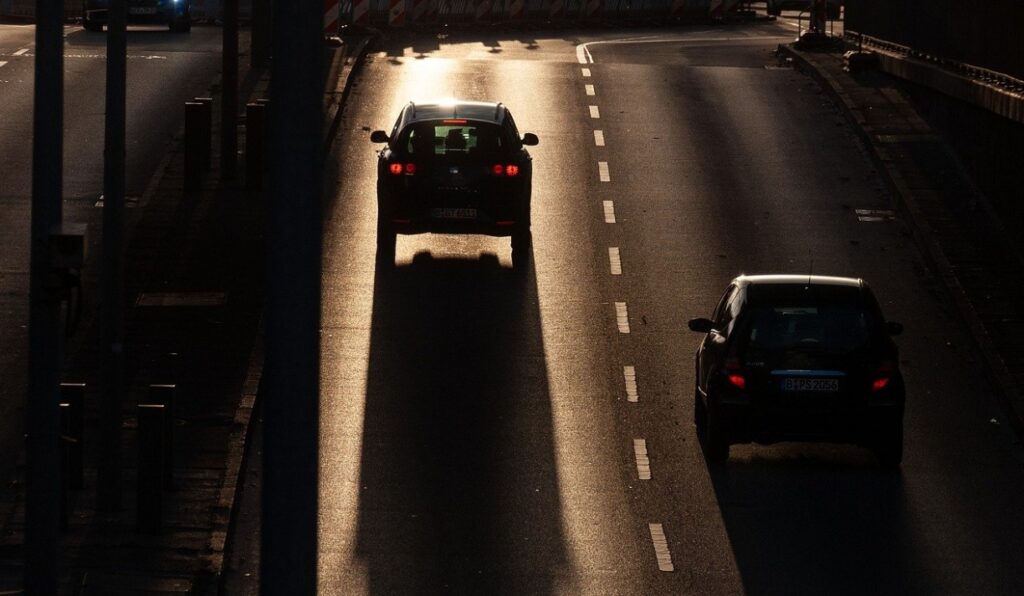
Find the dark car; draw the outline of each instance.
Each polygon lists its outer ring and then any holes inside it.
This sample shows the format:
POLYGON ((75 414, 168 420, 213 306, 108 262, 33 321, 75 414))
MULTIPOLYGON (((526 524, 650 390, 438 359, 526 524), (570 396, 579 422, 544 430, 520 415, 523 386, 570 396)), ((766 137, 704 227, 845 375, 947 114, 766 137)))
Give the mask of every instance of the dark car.
POLYGON ((883 465, 898 466, 902 459, 903 446, 904 382, 898 366, 898 350, 891 336, 901 333, 901 324, 886 321, 869 286, 861 279, 800 275, 739 276, 732 281, 710 319, 692 319, 688 328, 706 334, 696 354, 695 421, 708 462, 726 461, 731 443, 802 441, 852 443, 872 448, 883 465))
MULTIPOLYGON (((781 14, 782 10, 790 10, 809 11, 813 0, 767 0, 766 3, 767 14, 777 16, 781 14)), ((828 0, 826 10, 828 19, 836 20, 840 18, 844 0, 828 0)))
POLYGON ((525 146, 538 144, 537 136, 529 133, 521 136, 507 107, 500 103, 465 101, 432 103, 409 103, 402 110, 390 134, 380 131, 372 132, 371 141, 388 145, 379 152, 377 192, 378 199, 377 256, 382 263, 394 263, 396 234, 467 233, 511 237, 513 268, 522 269, 529 262, 531 249, 531 194, 532 160, 525 146))
MULTIPOLYGON (((127 0, 127 15, 128 23, 135 24, 156 24, 167 25, 172 31, 187 32, 191 30, 191 17, 190 10, 191 0, 127 0)), ((90 31, 101 31, 108 22, 108 13, 110 0, 83 0, 83 27, 90 31)))

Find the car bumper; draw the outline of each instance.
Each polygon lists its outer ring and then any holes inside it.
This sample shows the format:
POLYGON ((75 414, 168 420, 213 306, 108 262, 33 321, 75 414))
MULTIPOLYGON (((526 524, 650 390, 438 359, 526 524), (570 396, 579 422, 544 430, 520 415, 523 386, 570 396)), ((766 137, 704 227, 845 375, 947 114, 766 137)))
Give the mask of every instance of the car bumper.
POLYGON ((747 404, 719 403, 717 410, 731 443, 772 443, 786 441, 799 441, 845 443, 869 445, 878 437, 890 433, 894 427, 902 426, 904 407, 900 404, 882 404, 851 408, 808 409, 766 408, 747 404))

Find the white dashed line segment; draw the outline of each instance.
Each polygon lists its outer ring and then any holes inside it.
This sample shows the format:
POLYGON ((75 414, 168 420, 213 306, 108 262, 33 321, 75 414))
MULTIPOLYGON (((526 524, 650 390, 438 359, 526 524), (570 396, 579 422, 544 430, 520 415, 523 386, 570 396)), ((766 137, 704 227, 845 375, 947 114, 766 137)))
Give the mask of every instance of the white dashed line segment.
POLYGON ((591 77, 592 75, 591 70, 588 68, 583 68, 581 69, 582 73, 582 77, 591 77))
POLYGON ((617 328, 620 333, 626 334, 630 333, 630 331, 627 306, 625 302, 616 302, 615 304, 617 328))
POLYGON ((609 247, 608 252, 611 275, 622 275, 622 270, 619 247, 609 247))
POLYGON ((5 65, 9 63, 5 61, 0 61, 0 67, 6 66, 5 65))
POLYGON ((600 119, 600 114, 599 107, 595 105, 589 106, 590 116, 593 119, 600 119))
POLYGON ((30 48, 22 48, 13 53, 14 56, 21 56, 28 52, 30 48))
POLYGON ((613 201, 609 200, 603 200, 604 217, 605 223, 613 224, 616 223, 616 217, 615 212, 614 205, 613 201))
POLYGON ((674 567, 662 525, 659 523, 649 523, 649 530, 658 563, 659 571, 670 572, 674 571, 674 567))
POLYGON ((604 136, 602 130, 594 130, 594 141, 596 146, 601 147, 605 146, 605 141, 604 136))
POLYGON ((650 463, 645 439, 634 439, 633 443, 638 475, 639 480, 651 480, 651 474, 650 463))
POLYGON ((596 94, 594 85, 590 84, 586 84, 585 87, 586 95, 589 96, 593 96, 596 94))
POLYGON ((623 366, 623 373, 626 393, 628 402, 635 403, 639 401, 635 368, 634 366, 623 366))
POLYGON ((602 161, 598 162, 599 172, 599 177, 601 182, 610 182, 610 175, 609 171, 608 162, 602 161))

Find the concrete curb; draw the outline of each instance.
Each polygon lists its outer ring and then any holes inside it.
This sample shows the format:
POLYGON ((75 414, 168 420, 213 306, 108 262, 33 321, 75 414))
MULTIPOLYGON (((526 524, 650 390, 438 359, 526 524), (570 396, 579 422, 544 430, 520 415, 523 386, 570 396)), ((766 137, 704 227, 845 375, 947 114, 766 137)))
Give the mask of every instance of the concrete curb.
POLYGON ((817 63, 812 57, 787 45, 779 45, 780 53, 786 55, 821 84, 826 91, 838 102, 880 172, 884 173, 884 177, 908 223, 916 243, 932 269, 942 280, 982 358, 987 372, 994 383, 999 401, 1019 439, 1024 437, 1024 400, 1004 360, 997 350, 979 315, 970 301, 944 251, 932 232, 913 193, 886 150, 865 128, 866 121, 859 109, 834 77, 817 63))

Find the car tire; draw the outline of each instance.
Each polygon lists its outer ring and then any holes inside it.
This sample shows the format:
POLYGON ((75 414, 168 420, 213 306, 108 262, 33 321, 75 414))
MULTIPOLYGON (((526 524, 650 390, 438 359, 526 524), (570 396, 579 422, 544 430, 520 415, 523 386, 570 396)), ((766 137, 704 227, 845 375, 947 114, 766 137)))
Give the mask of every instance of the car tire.
POLYGON ((705 413, 706 421, 704 430, 702 434, 704 457, 708 463, 722 463, 728 460, 730 445, 728 440, 727 429, 720 414, 709 400, 705 413))
POLYGON ((394 267, 396 248, 397 234, 391 226, 383 222, 379 221, 377 227, 377 242, 376 259, 378 264, 390 268, 394 267))
POLYGON ((512 256, 512 262, 513 270, 518 273, 522 273, 528 270, 532 259, 532 235, 528 228, 525 231, 521 230, 514 232, 511 238, 512 256))
POLYGON ((103 32, 103 25, 102 23, 87 19, 83 19, 83 28, 88 31, 93 32, 103 32))
POLYGON ((876 438, 874 446, 874 451, 881 466, 885 468, 899 468, 902 462, 903 452, 903 432, 902 423, 896 425, 876 438))

